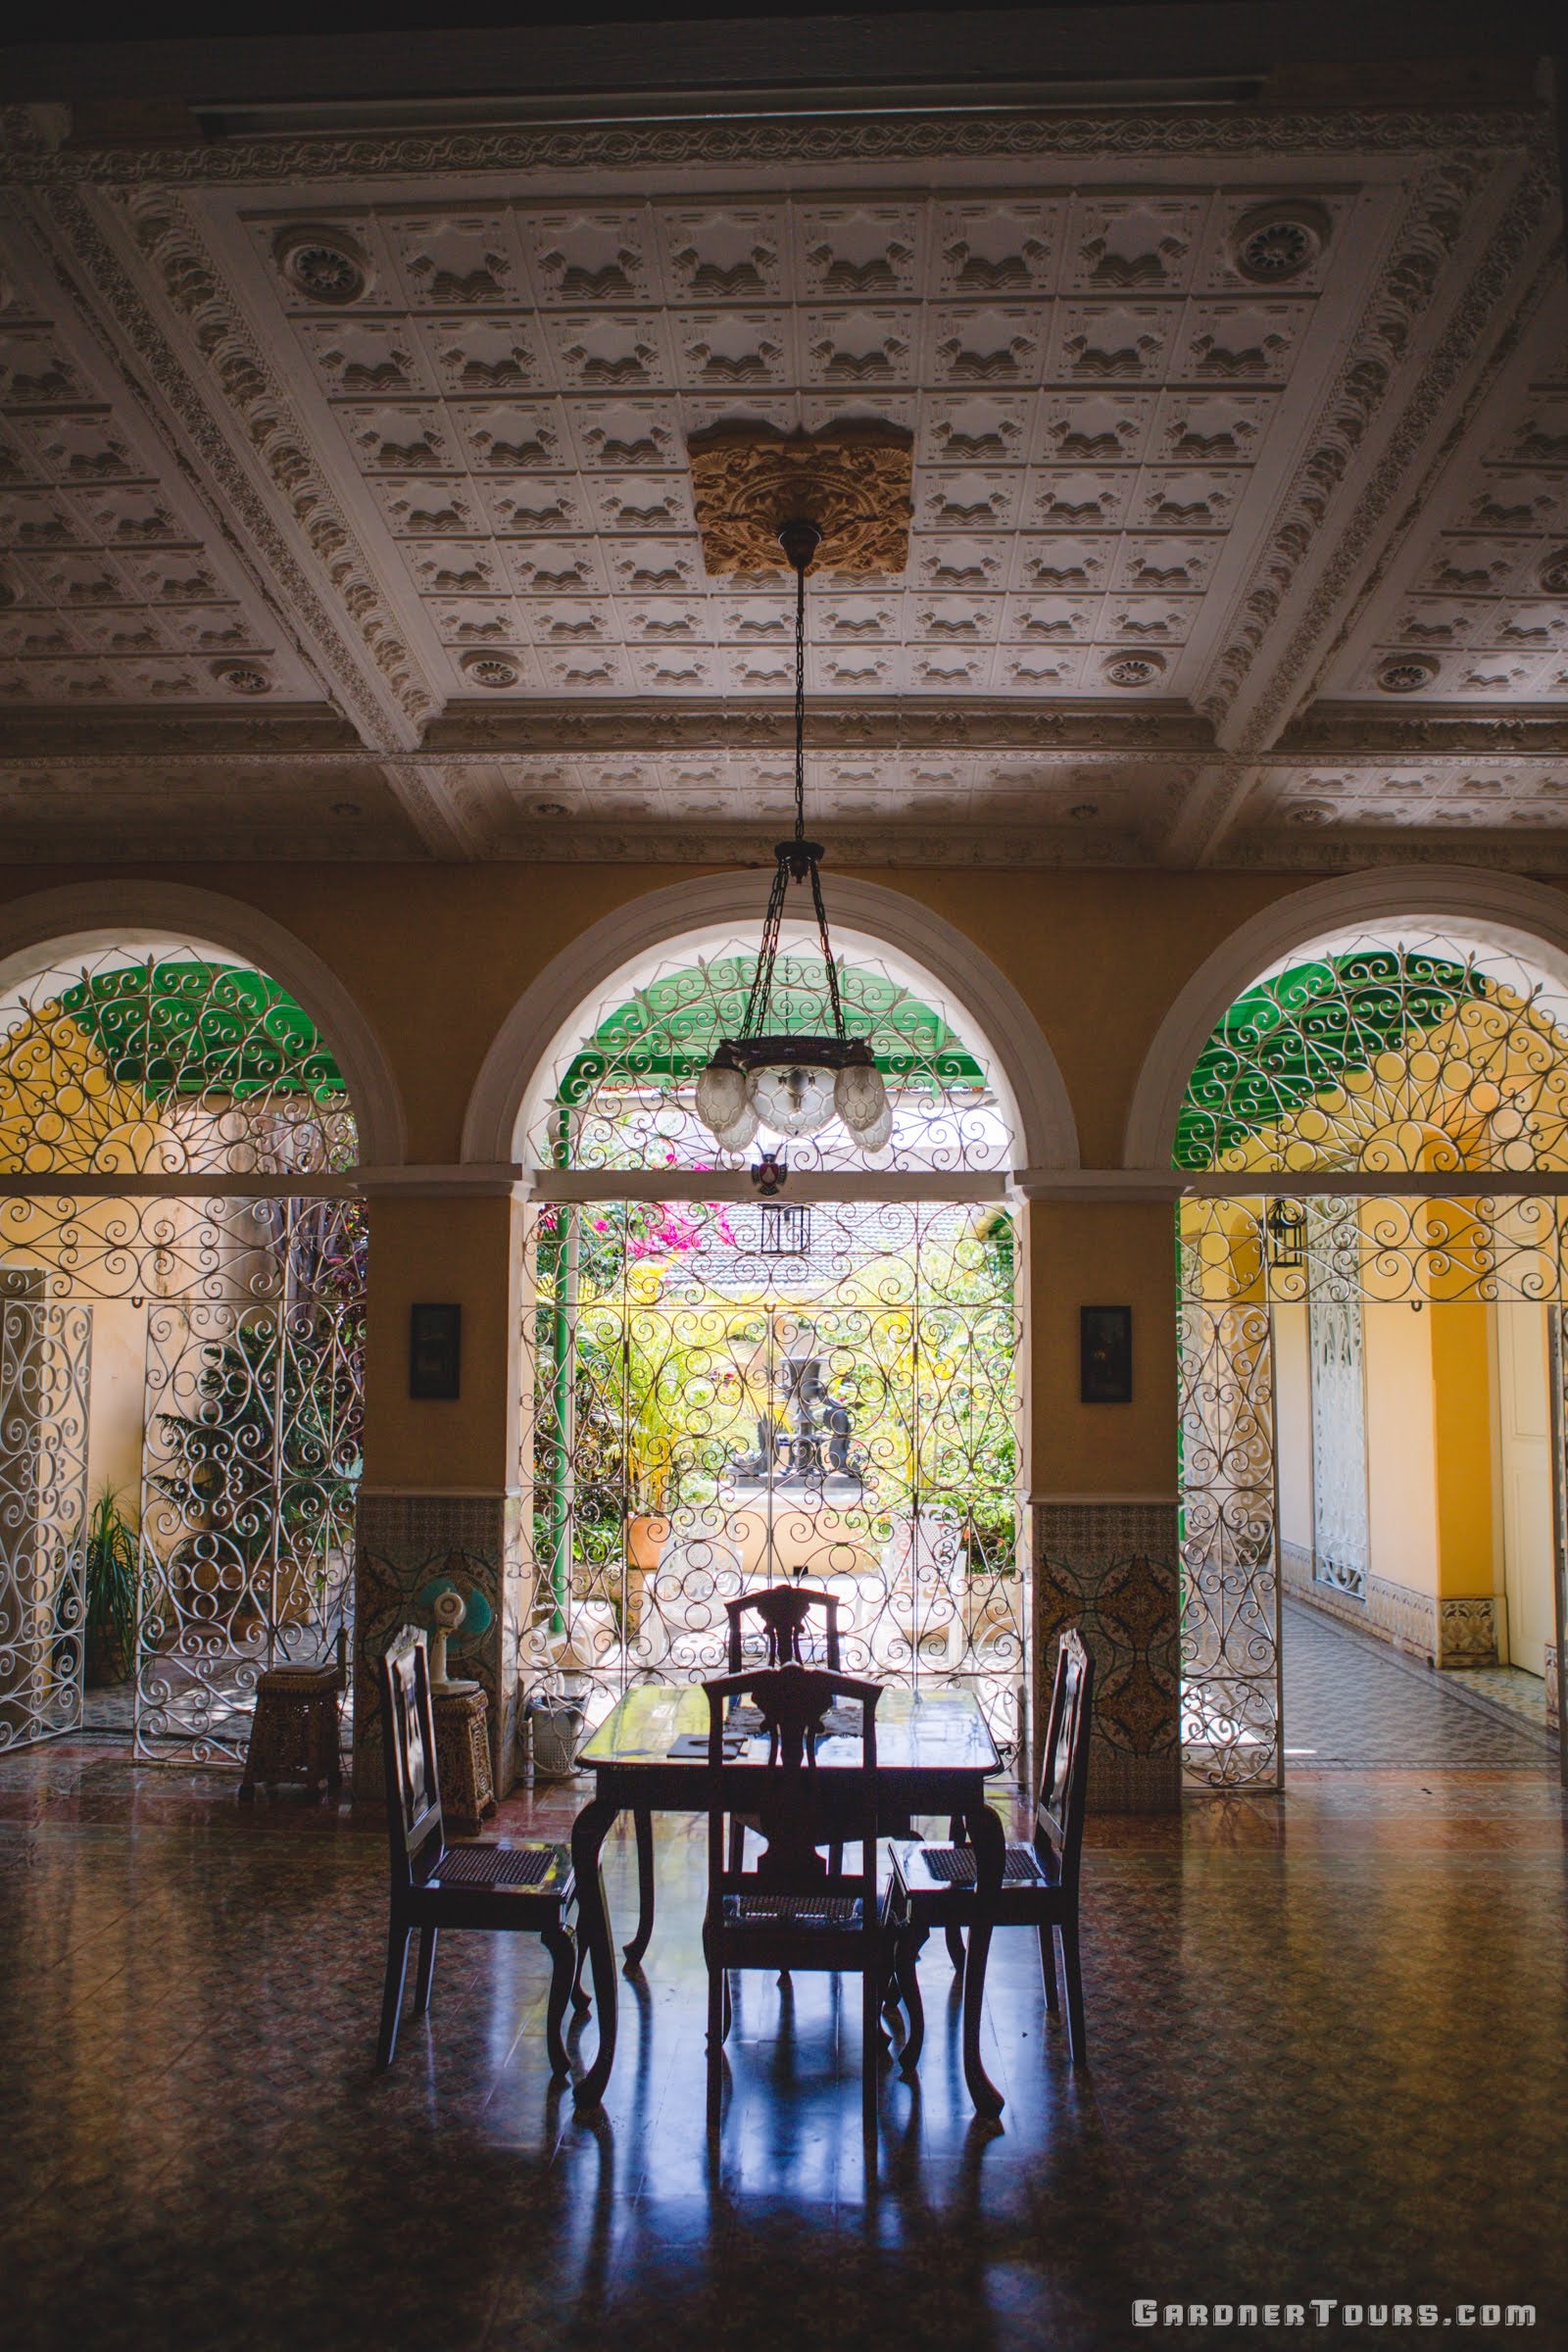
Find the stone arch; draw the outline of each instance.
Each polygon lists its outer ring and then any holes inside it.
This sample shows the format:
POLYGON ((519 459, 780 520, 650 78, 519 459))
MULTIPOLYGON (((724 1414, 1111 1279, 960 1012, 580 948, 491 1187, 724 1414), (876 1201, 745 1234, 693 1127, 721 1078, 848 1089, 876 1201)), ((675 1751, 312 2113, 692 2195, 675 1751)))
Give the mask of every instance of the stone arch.
MULTIPOLYGON (((545 967, 509 1013, 484 1059, 465 1116, 464 1162, 514 1163, 540 1076, 592 998, 617 976, 682 940, 753 926, 760 919, 762 890, 756 872, 746 871, 680 883, 647 894, 592 925, 545 967)), ((906 894, 876 883, 836 877, 829 886, 829 913, 837 940, 903 961, 954 1015, 954 1024, 988 1049, 1014 1123, 1020 1165, 1073 1169, 1081 1163, 1073 1109, 1054 1056, 1032 1012, 1000 969, 957 928, 906 894)))
POLYGON ((183 884, 113 878, 31 893, 0 908, 0 992, 32 975, 41 951, 89 954, 109 948, 153 944, 172 938, 244 956, 290 992, 326 1039, 344 1078, 356 1120, 364 1165, 400 1165, 406 1157, 405 1118, 400 1093, 384 1049, 365 1013, 329 966, 296 935, 254 906, 218 893, 183 884))
POLYGON ((1290 952, 1342 930, 1425 919, 1461 926, 1467 935, 1526 956, 1568 986, 1568 895, 1541 883, 1484 869, 1399 867, 1372 869, 1315 884, 1280 898, 1232 932, 1192 975, 1167 1011, 1145 1056, 1128 1112, 1123 1154, 1127 1167, 1167 1171, 1171 1168, 1180 1111, 1194 1068, 1216 1025, 1243 992, 1290 952))

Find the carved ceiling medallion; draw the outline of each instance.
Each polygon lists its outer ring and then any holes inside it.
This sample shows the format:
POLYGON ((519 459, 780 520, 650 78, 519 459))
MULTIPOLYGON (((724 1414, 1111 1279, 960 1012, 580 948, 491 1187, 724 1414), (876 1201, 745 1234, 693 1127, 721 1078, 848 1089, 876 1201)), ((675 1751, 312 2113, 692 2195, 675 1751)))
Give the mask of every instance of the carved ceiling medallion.
POLYGON ((1257 284, 1274 285, 1288 283, 1306 273, 1318 260, 1328 240, 1330 225, 1328 212, 1310 201, 1296 200, 1272 203, 1252 208, 1237 223, 1231 239, 1232 258, 1240 274, 1257 284))
POLYGON ((777 534, 786 521, 807 517, 822 535, 816 567, 843 576, 892 576, 904 572, 911 518, 912 432, 894 424, 869 420, 832 424, 814 433, 755 426, 719 426, 692 435, 688 444, 697 517, 707 570, 710 577, 789 569, 777 534))
POLYGON ((1423 655, 1411 655, 1389 660, 1382 664, 1377 673, 1377 682, 1382 691, 1393 694, 1416 692, 1430 683, 1438 673, 1440 665, 1436 659, 1423 655))
POLYGON ((362 247, 339 225, 298 224, 285 229, 275 240, 273 251, 278 268, 291 287, 311 302, 341 307, 361 299, 370 282, 369 263, 362 247))

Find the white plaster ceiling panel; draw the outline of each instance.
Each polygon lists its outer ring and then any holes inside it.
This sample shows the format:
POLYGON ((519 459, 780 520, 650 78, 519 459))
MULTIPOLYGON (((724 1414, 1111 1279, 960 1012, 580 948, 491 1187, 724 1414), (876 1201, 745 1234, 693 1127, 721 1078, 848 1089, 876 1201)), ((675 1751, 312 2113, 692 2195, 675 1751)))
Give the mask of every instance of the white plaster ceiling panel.
POLYGON ((1510 375, 1503 377, 1472 435, 1455 450, 1369 610, 1338 654, 1318 690, 1323 697, 1390 704, 1560 704, 1568 700, 1568 382, 1563 356, 1568 347, 1568 302, 1560 294, 1546 304, 1510 375))
POLYGON ((1281 768, 1267 772, 1250 799, 1240 834, 1259 836, 1389 828, 1488 831, 1562 826, 1568 813, 1568 763, 1481 761, 1439 768, 1397 764, 1349 769, 1327 767, 1281 768))
POLYGON ((1321 288, 1337 286, 1342 315, 1365 297, 1376 239, 1334 241, 1356 190, 1273 191, 1241 182, 1217 187, 815 193, 793 200, 742 191, 597 204, 500 202, 270 210, 245 216, 254 300, 275 305, 348 501, 388 543, 426 611, 429 660, 460 698, 569 691, 674 699, 788 691, 788 585, 710 580, 704 571, 685 455, 688 434, 741 420, 788 429, 870 416, 905 424, 915 435, 911 548, 905 576, 864 593, 825 577, 812 593, 812 690, 825 696, 1186 698, 1212 657, 1214 637, 1279 493, 1269 450, 1287 459, 1341 349, 1338 327, 1313 335, 1321 288))
POLYGON ((43 293, 21 269, 0 317, 0 701, 10 704, 230 706, 322 701, 320 689, 196 501, 74 326, 42 316, 43 293))
MULTIPOLYGON (((958 818, 977 823, 1005 818, 1073 831, 1096 824, 1126 834, 1133 829, 1152 777, 1135 761, 1118 770, 1087 768, 1080 762, 961 752, 938 757, 807 758, 810 805, 840 829, 958 818)), ((755 825, 787 824, 794 805, 791 762, 648 754, 595 759, 519 756, 498 771, 505 796, 517 819, 571 818, 576 824, 663 823, 698 814, 732 818, 738 811, 755 825)), ((484 798, 489 771, 475 771, 474 797, 484 798)))

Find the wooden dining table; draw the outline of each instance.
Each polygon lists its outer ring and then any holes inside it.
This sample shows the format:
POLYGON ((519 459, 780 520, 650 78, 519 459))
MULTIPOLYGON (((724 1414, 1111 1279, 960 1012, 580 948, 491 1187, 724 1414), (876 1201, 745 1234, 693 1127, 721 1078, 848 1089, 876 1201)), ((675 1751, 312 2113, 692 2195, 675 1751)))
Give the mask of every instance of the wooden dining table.
MULTIPOLYGON (((639 1915, 636 1933, 624 1949, 627 1974, 637 1971, 653 1931, 655 1898, 651 1817, 655 1812, 705 1813, 710 1809, 710 1775, 705 1753, 710 1704, 701 1685, 647 1685, 630 1688, 580 1750, 577 1768, 595 1773, 595 1795, 576 1817, 571 1839, 578 1899, 578 1931, 586 1942, 597 2011, 598 2044, 593 2063, 577 2082, 573 2098, 580 2109, 601 2104, 615 2060, 617 1988, 611 1922, 600 1866, 604 1838, 621 1811, 633 1813, 637 1830, 639 1915)), ((980 2033, 987 1958, 1005 1859, 1005 1833, 985 1798, 986 1780, 1001 1770, 1000 1756, 976 1697, 964 1688, 885 1688, 875 1714, 881 1834, 906 1836, 911 1816, 936 1815, 959 1823, 975 1854, 977 1880, 973 1923, 963 1954, 962 2055, 966 2082, 976 2110, 995 2116, 1004 2103, 981 2063, 980 2033)), ((760 1798, 767 1769, 765 1738, 758 1736, 726 1762, 726 1792, 735 1811, 746 1812, 751 1771, 760 1798)), ((818 1771, 860 1767, 861 1747, 858 1732, 821 1738, 815 1750, 818 1771)))

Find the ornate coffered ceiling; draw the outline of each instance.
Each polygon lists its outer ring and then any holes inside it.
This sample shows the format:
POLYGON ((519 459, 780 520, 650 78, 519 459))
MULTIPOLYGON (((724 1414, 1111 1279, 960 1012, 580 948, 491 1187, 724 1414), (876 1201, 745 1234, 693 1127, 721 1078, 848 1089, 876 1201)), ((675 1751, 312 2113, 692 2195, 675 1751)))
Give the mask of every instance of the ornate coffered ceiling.
POLYGON ((103 854, 710 858, 765 845, 788 804, 789 584, 777 574, 706 570, 687 443, 737 426, 824 432, 875 418, 912 435, 912 528, 902 573, 823 573, 810 597, 813 808, 839 857, 1334 864, 1396 851, 1568 867, 1568 309, 1547 120, 1531 112, 992 114, 215 142, 142 153, 72 146, 57 109, 14 112, 0 224, 0 807, 17 856, 78 853, 88 823, 103 854))

